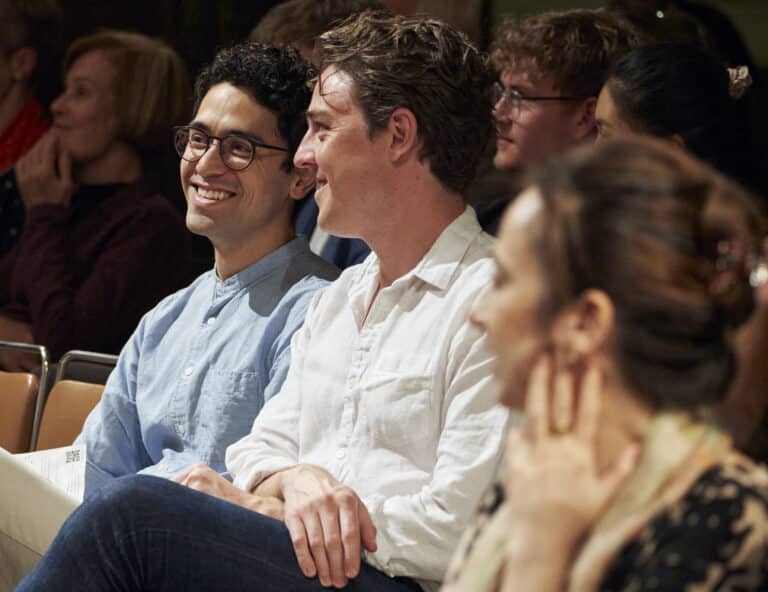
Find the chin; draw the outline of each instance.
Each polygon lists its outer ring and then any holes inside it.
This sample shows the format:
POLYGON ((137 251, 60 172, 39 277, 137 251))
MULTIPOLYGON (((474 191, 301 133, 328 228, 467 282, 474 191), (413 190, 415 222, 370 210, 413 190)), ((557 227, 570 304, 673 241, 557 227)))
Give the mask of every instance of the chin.
POLYGON ((494 167, 498 170, 503 171, 509 171, 514 170, 520 167, 519 160, 516 155, 510 154, 506 151, 497 150, 493 160, 494 167))

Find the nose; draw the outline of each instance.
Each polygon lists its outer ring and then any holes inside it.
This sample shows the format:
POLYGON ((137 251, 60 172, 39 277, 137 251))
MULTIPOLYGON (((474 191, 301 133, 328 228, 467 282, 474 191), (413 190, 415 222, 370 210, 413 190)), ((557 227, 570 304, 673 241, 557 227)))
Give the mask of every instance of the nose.
POLYGON ((503 95, 493 106, 492 114, 495 121, 502 123, 507 123, 511 122, 511 119, 507 103, 503 95))
POLYGON ((206 150, 200 158, 194 163, 196 172, 202 175, 212 175, 223 174, 228 170, 221 157, 220 148, 218 139, 211 139, 209 144, 206 150))
POLYGON ((65 91, 54 99, 51 104, 50 108, 53 115, 64 113, 66 106, 66 91, 65 91))
POLYGON ((309 130, 308 130, 303 137, 299 146, 298 147, 294 156, 294 166, 298 168, 311 168, 316 166, 313 144, 313 140, 309 130))

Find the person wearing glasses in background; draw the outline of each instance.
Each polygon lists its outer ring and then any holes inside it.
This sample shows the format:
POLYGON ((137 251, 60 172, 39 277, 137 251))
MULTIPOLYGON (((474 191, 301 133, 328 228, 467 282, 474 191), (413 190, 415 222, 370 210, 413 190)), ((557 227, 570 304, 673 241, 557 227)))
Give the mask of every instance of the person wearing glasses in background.
MULTIPOLYGON (((302 324, 313 294, 339 273, 336 268, 310 252, 306 239, 294 235, 291 217, 294 202, 304 196, 314 184, 314 170, 294 167, 293 156, 307 127, 304 114, 312 94, 307 82, 312 71, 295 50, 248 43, 222 50, 196 80, 194 121, 175 130, 175 146, 181 158, 181 182, 187 201, 186 224, 192 232, 208 237, 214 248, 215 267, 147 313, 124 348, 97 407, 91 412, 77 441, 87 448, 86 499, 108 481, 134 472, 169 477, 194 464, 204 463, 223 474, 225 447, 246 435, 264 403, 279 391, 288 371, 291 337, 302 324)), ((0 455, 4 483, 0 488, 0 559, 0 590, 9 590, 37 562, 72 509, 46 497, 47 489, 0 455)))
MULTIPOLYGON (((499 28, 491 50, 491 61, 500 76, 495 88, 493 113, 497 132, 494 167, 516 177, 526 169, 583 142, 591 141, 595 134, 595 110, 597 99, 610 67, 624 53, 642 42, 641 34, 627 21, 613 13, 599 9, 575 9, 566 11, 546 12, 518 20, 507 20, 499 28)), ((478 217, 486 230, 495 234, 503 210, 517 191, 511 191, 478 211, 478 217)))

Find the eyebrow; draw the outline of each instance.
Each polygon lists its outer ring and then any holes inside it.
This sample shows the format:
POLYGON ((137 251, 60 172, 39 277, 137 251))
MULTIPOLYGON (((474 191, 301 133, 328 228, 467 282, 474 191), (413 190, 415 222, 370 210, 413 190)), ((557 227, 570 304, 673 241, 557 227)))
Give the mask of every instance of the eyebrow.
MULTIPOLYGON (((231 128, 225 130, 221 137, 226 137, 232 135, 251 139, 260 143, 269 143, 258 135, 246 130, 231 128)), ((203 122, 195 120, 188 124, 189 127, 201 130, 207 134, 212 135, 211 128, 203 122)))

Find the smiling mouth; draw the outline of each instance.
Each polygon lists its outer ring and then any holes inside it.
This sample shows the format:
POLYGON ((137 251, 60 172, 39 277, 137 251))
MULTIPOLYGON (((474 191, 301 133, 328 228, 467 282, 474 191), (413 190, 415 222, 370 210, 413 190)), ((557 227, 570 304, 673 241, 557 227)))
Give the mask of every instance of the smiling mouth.
POLYGON ((217 190, 208 188, 204 188, 196 185, 193 185, 196 195, 204 200, 213 201, 222 201, 234 197, 235 193, 225 190, 217 190))

